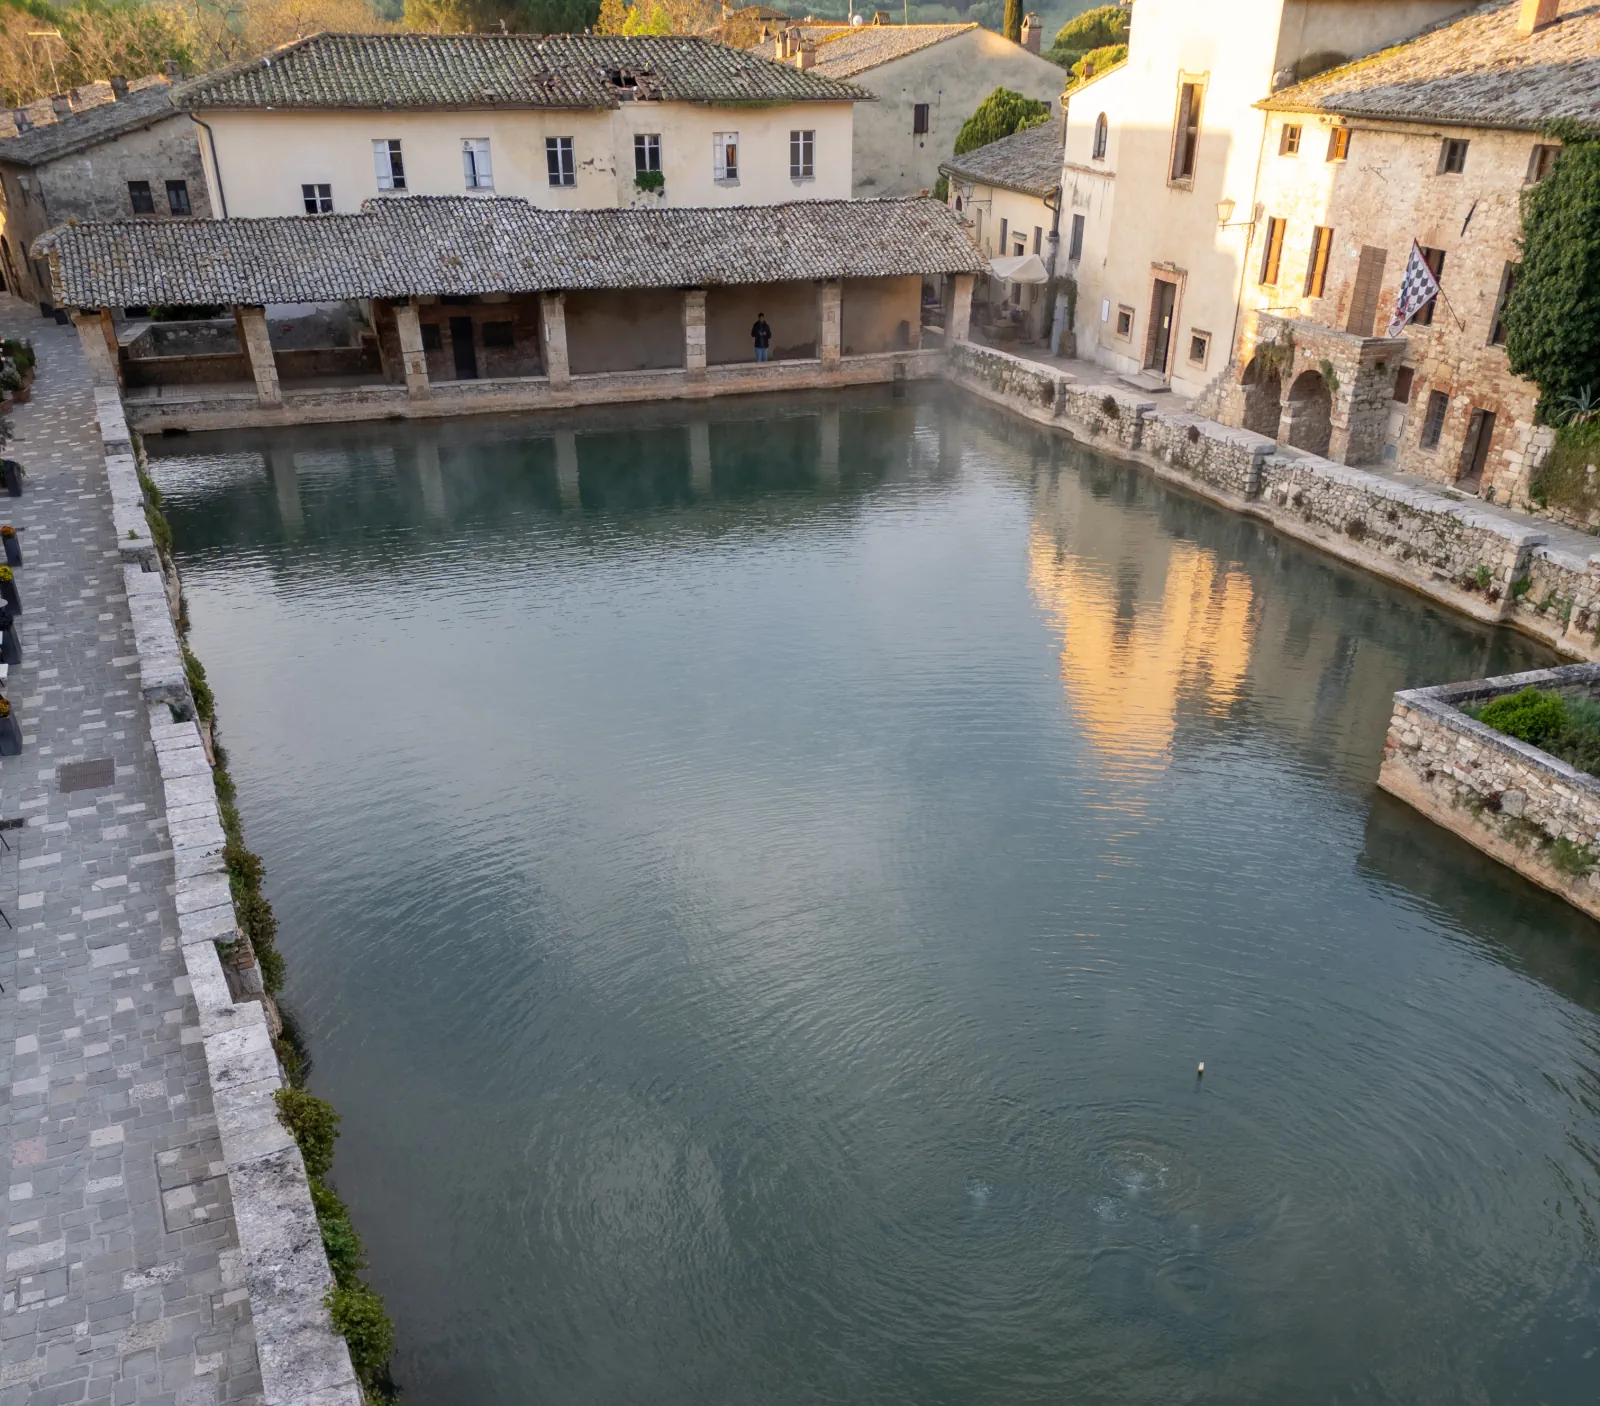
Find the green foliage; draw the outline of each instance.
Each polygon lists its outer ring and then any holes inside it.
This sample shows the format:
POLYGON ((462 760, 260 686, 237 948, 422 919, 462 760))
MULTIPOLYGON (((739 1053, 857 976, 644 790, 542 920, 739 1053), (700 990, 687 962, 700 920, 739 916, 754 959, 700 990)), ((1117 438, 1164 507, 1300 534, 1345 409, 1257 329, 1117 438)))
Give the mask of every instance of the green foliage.
POLYGON ((1565 836, 1560 836, 1553 843, 1549 861, 1557 869, 1574 877, 1583 877, 1597 868, 1597 856, 1591 847, 1573 842, 1565 836))
POLYGON ((932 189, 932 197, 942 203, 948 203, 949 197, 949 180, 946 174, 940 173, 932 189))
POLYGON ((1014 43, 1020 43, 1023 18, 1023 9, 1022 0, 1005 0, 1005 5, 1002 34, 1014 43))
POLYGON ((195 703, 197 714, 203 722, 212 722, 215 715, 214 696, 208 684, 204 666, 185 643, 182 647, 186 679, 195 703))
POLYGON ((346 1339, 354 1369, 364 1383, 371 1385, 383 1376, 394 1346, 394 1329, 379 1296, 360 1281, 350 1286, 336 1284, 325 1300, 334 1328, 346 1339))
POLYGON ((1557 429, 1555 443, 1530 480, 1529 496, 1542 507, 1557 506, 1582 517, 1600 508, 1600 474, 1589 472, 1590 465, 1600 466, 1600 421, 1590 420, 1583 423, 1563 425, 1557 429))
POLYGON ((1600 141, 1591 133, 1562 129, 1552 132, 1567 143, 1550 174, 1522 194, 1522 263, 1504 313, 1510 370, 1538 384, 1541 392, 1539 415, 1554 423, 1566 398, 1600 381, 1600 141))
MULTIPOLYGON (((1113 46, 1126 46, 1132 15, 1126 6, 1104 5, 1086 11, 1066 23, 1058 30, 1051 47, 1045 56, 1064 67, 1073 68, 1086 54, 1113 46)), ((1102 66, 1097 63, 1096 72, 1102 66)))
POLYGON ((1050 119, 1050 106, 1046 103, 1026 97, 1003 87, 997 87, 979 106, 961 128, 954 145, 954 154, 958 156, 1017 132, 1042 124, 1050 119))
POLYGON ((1529 686, 1515 694, 1495 698, 1478 712, 1478 720, 1500 732, 1541 748, 1557 737, 1568 727, 1569 719, 1565 701, 1558 695, 1529 686))
POLYGON ((664 188, 664 173, 660 171, 641 171, 636 173, 635 183, 638 188, 648 191, 656 191, 664 188))
POLYGON ((25 372, 35 366, 36 360, 33 349, 29 343, 20 339, 6 338, 0 345, 0 352, 21 371, 25 372))
POLYGON ((363 1245, 351 1221, 348 1209, 338 1194, 320 1180, 311 1180, 311 1195, 327 1257, 336 1282, 342 1285, 353 1284, 366 1264, 363 1245))
POLYGON ((325 1176, 331 1167, 340 1116, 329 1103, 302 1089, 284 1088, 274 1094, 280 1121, 292 1134, 303 1156, 308 1175, 317 1179, 325 1176))
POLYGON ((1129 47, 1125 44, 1117 44, 1097 48, 1079 57, 1068 67, 1075 82, 1082 82, 1085 78, 1101 73, 1126 59, 1129 47))
POLYGON ((594 26, 600 15, 600 0, 404 0, 404 23, 407 28, 454 32, 499 32, 503 26, 509 32, 544 33, 579 33, 594 26))

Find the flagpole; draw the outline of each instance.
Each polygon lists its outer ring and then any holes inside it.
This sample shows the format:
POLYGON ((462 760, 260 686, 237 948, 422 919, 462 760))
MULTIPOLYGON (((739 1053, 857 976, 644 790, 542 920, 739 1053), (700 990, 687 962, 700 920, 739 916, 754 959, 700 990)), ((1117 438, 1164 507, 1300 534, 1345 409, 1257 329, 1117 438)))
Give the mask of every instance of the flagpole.
POLYGON ((1439 287, 1438 297, 1443 299, 1447 308, 1452 316, 1458 323, 1459 330, 1466 331, 1466 322, 1457 314, 1440 284, 1439 287))

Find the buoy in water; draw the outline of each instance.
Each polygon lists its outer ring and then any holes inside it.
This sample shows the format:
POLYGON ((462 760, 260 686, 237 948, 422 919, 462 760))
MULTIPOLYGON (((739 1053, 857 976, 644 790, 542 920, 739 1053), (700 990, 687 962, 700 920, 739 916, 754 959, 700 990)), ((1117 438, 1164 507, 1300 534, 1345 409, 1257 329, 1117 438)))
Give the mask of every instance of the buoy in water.
POLYGON ((1198 1064, 1197 1073, 1197 1077, 1203 1077, 1205 1070, 1205 1065, 1203 1061, 1198 1064))

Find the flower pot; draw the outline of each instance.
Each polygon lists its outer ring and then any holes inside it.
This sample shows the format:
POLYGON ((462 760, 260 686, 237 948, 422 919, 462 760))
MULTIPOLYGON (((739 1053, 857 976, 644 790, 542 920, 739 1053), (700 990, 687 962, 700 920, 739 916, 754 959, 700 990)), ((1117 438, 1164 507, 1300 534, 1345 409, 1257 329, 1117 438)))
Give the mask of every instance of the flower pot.
POLYGON ((27 404, 31 399, 31 387, 25 382, 12 392, 12 397, 15 403, 20 404, 27 404))
POLYGON ((0 717, 0 756, 13 756, 20 755, 22 751, 22 739, 19 725, 14 711, 9 711, 4 717, 0 717))
POLYGON ((13 614, 20 615, 22 611, 18 589, 14 580, 10 581, 0 580, 0 597, 10 609, 13 614))
POLYGON ((17 461, 3 458, 0 462, 0 478, 9 496, 18 497, 22 496, 22 482, 25 472, 17 461))
POLYGON ((0 542, 4 548, 5 564, 14 568, 23 565, 23 557, 19 538, 14 535, 0 535, 0 542))
POLYGON ((8 623, 0 632, 0 661, 8 665, 15 666, 22 664, 22 650, 18 633, 14 624, 8 623))

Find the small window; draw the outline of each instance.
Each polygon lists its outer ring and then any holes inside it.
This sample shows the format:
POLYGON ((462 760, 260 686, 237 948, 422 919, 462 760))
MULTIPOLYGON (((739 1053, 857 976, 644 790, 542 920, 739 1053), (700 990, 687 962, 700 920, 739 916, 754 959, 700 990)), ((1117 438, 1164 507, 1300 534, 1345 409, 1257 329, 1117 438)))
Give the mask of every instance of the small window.
POLYGON ((999 253, 1003 257, 1009 253, 1009 220, 1003 217, 1000 222, 998 241, 999 253))
POLYGON ((1278 281, 1281 264, 1282 246, 1286 228, 1286 220, 1278 217, 1269 217, 1266 225, 1263 255, 1258 282, 1266 286, 1275 286, 1278 281))
POLYGON ((930 130, 930 104, 924 103, 914 104, 913 123, 913 135, 926 135, 930 130))
POLYGON ((790 132, 790 180, 805 180, 814 179, 814 162, 815 132, 811 130, 796 130, 790 132))
MULTIPOLYGON (((1445 251, 1422 246, 1421 251, 1425 262, 1434 275, 1436 280, 1441 280, 1445 261, 1445 251)), ((1412 324, 1420 326, 1432 326, 1438 300, 1436 296, 1423 306, 1412 319, 1412 324)))
POLYGON ((1208 358, 1211 335, 1208 331, 1191 331, 1188 358, 1191 364, 1204 368, 1208 358))
POLYGON ((714 133, 714 180, 719 181, 737 182, 739 174, 739 140, 737 132, 714 133))
POLYGON ((1347 160, 1349 151, 1351 134, 1349 127, 1336 127, 1330 131, 1327 158, 1329 162, 1347 160))
POLYGON ((1174 134, 1171 181, 1192 181, 1196 166, 1201 117, 1202 87, 1197 83, 1183 83, 1180 87, 1178 111, 1174 134))
POLYGON ((1301 125, 1295 124, 1285 124, 1281 130, 1279 155, 1297 155, 1300 151, 1303 129, 1301 125))
POLYGON ((1315 227, 1313 234, 1304 292, 1306 297, 1319 298, 1324 296, 1328 264, 1331 252, 1332 230, 1326 227, 1315 227))
POLYGON ((397 139, 376 139, 372 143, 378 190, 383 191, 406 191, 406 181, 402 156, 401 141, 397 139))
POLYGON ((150 183, 146 181, 129 181, 127 185, 132 213, 137 214, 154 214, 153 198, 150 183))
POLYGON ((1504 312, 1515 283, 1519 266, 1511 262, 1507 262, 1504 268, 1491 320, 1489 346, 1503 346, 1506 341, 1506 330, 1504 322, 1504 312))
POLYGON ((575 185, 575 164, 573 138, 569 136, 546 138, 546 148, 549 183, 552 187, 571 187, 575 185))
POLYGON ((165 184, 170 213, 175 216, 188 216, 192 213, 186 180, 168 180, 165 184))
POLYGON ((1461 174, 1464 170, 1469 142, 1465 139, 1446 138, 1442 141, 1438 166, 1438 174, 1461 174))
POLYGON ((466 190, 493 190, 493 183, 489 138, 462 139, 464 182, 466 190))
POLYGON ((1109 130, 1108 118, 1105 113, 1100 113, 1096 121, 1094 131, 1092 151, 1092 160, 1104 160, 1107 154, 1109 130))
POLYGON ((659 173, 661 169, 661 134, 634 134, 634 154, 636 175, 651 173, 659 173))
POLYGON ((1543 180, 1553 167, 1561 151, 1561 146, 1552 144, 1537 144, 1533 147, 1526 177, 1526 183, 1532 184, 1543 180))
POLYGON ((442 350, 442 333, 441 326, 436 323, 423 323, 420 328, 423 349, 435 351, 442 350))
POLYGON ((1076 261, 1082 258, 1086 222, 1086 216, 1082 214, 1073 214, 1070 233, 1068 257, 1069 261, 1076 261))
POLYGON ((330 184, 302 184, 303 205, 306 214, 310 215, 332 213, 333 207, 330 184))
POLYGON ((511 348, 514 344, 514 324, 510 321, 486 321, 481 325, 482 343, 485 348, 511 348))
POLYGON ((1415 375, 1414 367, 1403 366, 1398 369, 1392 395, 1393 401, 1403 405, 1409 403, 1411 397, 1415 375))
POLYGON ((1033 231, 1032 252, 1035 255, 1040 255, 1042 251, 1043 232, 1042 227, 1035 226, 1033 231))
POLYGON ((1441 437, 1443 424, 1449 405, 1449 397, 1447 393, 1435 390, 1430 392, 1424 421, 1420 435, 1420 448, 1432 449, 1437 447, 1441 437))
POLYGON ((1126 340, 1131 339, 1133 331, 1134 319, 1134 308, 1124 305, 1118 305, 1115 327, 1115 335, 1119 338, 1126 340))

